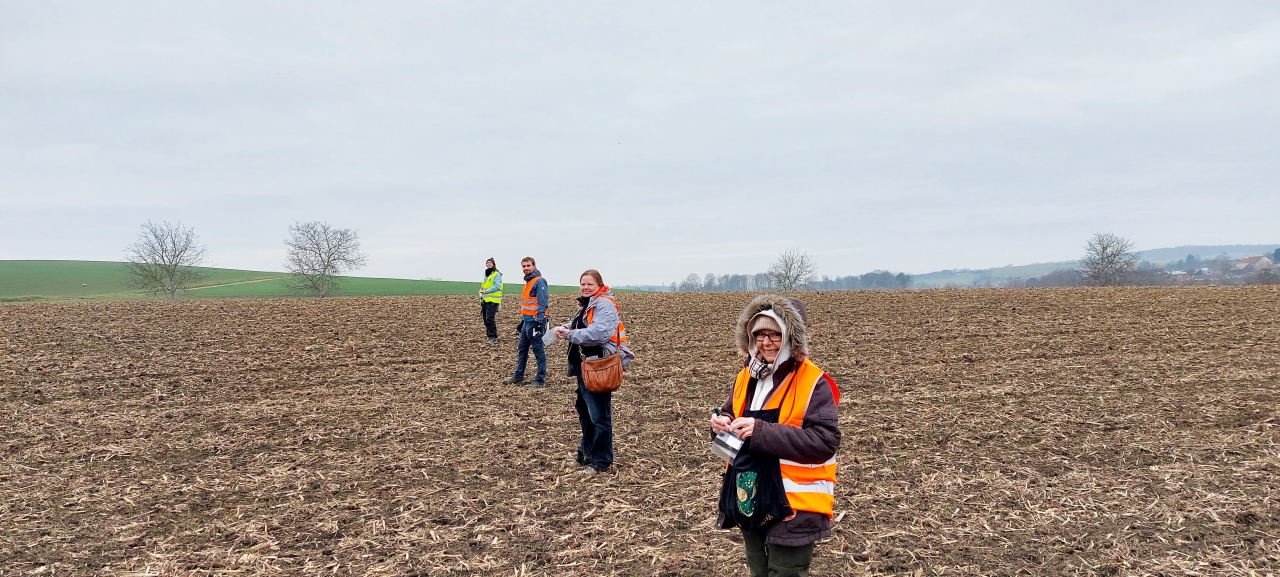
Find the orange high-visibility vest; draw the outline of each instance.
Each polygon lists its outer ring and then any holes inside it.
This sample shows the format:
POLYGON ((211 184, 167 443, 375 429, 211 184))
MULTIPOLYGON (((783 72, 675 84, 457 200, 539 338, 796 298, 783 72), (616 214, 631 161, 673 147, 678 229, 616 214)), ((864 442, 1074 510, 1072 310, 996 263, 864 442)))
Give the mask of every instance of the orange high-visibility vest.
MULTIPOLYGON (((621 319, 620 308, 612 297, 605 295, 600 296, 609 300, 619 312, 619 323, 615 333, 611 336, 610 341, 620 348, 620 344, 628 342, 625 326, 621 319)), ((594 315, 594 305, 587 309, 585 320, 587 326, 591 325, 594 315)), ((608 287, 604 287, 600 292, 608 291, 608 287)))
POLYGON ((522 291, 521 310, 522 317, 536 317, 539 306, 538 300, 535 296, 531 296, 534 285, 541 276, 535 276, 526 282, 522 291))
MULTIPOLYGON (((804 464, 784 459, 779 460, 784 487, 790 506, 795 511, 807 511, 824 514, 830 518, 833 514, 837 464, 834 456, 823 464, 804 464)), ((806 358, 803 363, 781 384, 771 392, 771 397, 762 408, 766 410, 779 409, 778 424, 801 428, 813 390, 824 378, 831 384, 834 401, 838 404, 839 395, 833 381, 819 368, 806 358)), ((738 375, 733 392, 734 415, 741 416, 747 407, 747 386, 751 376, 750 371, 745 367, 738 375)))

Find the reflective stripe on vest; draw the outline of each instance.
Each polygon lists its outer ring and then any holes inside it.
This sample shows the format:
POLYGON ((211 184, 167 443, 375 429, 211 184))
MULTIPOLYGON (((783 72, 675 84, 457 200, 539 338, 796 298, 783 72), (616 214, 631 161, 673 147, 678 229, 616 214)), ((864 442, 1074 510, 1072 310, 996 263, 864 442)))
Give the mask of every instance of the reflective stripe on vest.
POLYGON ((542 277, 536 276, 526 282, 522 291, 521 310, 522 316, 529 317, 536 317, 538 312, 539 305, 538 300, 535 296, 532 296, 532 291, 537 280, 542 277))
MULTIPOLYGON (((618 311, 619 315, 619 323, 615 333, 611 336, 610 341, 616 345, 620 345, 620 343, 627 343, 628 340, 625 326, 621 319, 620 308, 612 297, 605 295, 601 295, 601 298, 606 298, 613 304, 618 311)), ((591 325, 594 315, 594 304, 591 304, 585 316, 585 321, 587 326, 591 325)))
MULTIPOLYGON (((500 284, 497 290, 491 293, 487 293, 482 296, 482 302, 501 303, 502 295, 502 287, 500 284)), ((499 272, 500 271, 496 271, 490 275, 481 283, 481 290, 487 290, 495 285, 495 279, 499 272)))
MULTIPOLYGON (((834 456, 823 464, 805 464, 783 459, 778 460, 788 501, 794 511, 808 511, 833 516, 837 464, 834 456)), ((766 410, 779 409, 778 424, 801 428, 814 389, 825 376, 822 370, 807 359, 781 384, 772 391, 769 400, 762 408, 766 410)), ((739 374, 734 388, 732 405, 736 415, 742 415, 747 405, 747 385, 751 378, 749 370, 744 368, 739 374)))

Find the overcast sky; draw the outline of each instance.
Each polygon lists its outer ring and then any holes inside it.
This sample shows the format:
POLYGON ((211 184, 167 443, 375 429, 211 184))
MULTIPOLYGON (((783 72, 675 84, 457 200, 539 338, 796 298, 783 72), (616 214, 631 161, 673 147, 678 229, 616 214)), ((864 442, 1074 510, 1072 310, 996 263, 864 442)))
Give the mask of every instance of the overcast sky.
POLYGON ((696 273, 761 272, 783 248, 809 251, 823 274, 834 276, 884 269, 913 272, 1075 259, 1089 234, 1111 230, 1146 248, 1193 244, 1280 243, 1280 2, 1014 2, 600 3, 55 2, 0 0, 0 259, 118 260, 144 220, 179 222, 196 228, 216 267, 281 270, 285 229, 296 220, 319 220, 358 230, 370 259, 361 276, 478 280, 488 255, 515 278, 520 257, 533 254, 552 283, 572 284, 583 268, 599 268, 609 284, 661 284, 696 273))

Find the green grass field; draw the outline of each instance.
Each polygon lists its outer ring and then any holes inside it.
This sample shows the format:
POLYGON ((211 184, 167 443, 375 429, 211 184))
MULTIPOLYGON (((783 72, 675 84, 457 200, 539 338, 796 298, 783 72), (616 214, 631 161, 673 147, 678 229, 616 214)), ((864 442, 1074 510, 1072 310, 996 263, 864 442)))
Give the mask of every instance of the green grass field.
MULTIPOLYGON (((152 298, 129 287, 126 282, 126 267, 125 263, 90 261, 0 261, 0 302, 11 301, 83 299, 106 300, 152 298)), ((186 292, 179 298, 251 298, 292 296, 280 280, 286 273, 213 268, 205 268, 209 275, 198 286, 186 292)), ((453 294, 471 294, 478 290, 479 282, 436 281, 357 277, 347 277, 337 296, 387 296, 453 294)), ((551 293, 573 292, 577 287, 552 285, 551 293)), ((507 282, 505 292, 519 291, 520 284, 507 282)))
MULTIPOLYGON (((478 290, 479 282, 437 281, 380 278, 348 277, 343 279, 338 296, 391 296, 414 295, 459 294, 473 294, 478 290)), ((273 280, 196 289, 189 291, 190 296, 209 297, 283 297, 292 295, 279 279, 273 280)), ((504 292, 508 294, 512 292, 510 283, 505 283, 504 292)), ((551 287, 553 292, 565 292, 557 289, 566 287, 551 287)))

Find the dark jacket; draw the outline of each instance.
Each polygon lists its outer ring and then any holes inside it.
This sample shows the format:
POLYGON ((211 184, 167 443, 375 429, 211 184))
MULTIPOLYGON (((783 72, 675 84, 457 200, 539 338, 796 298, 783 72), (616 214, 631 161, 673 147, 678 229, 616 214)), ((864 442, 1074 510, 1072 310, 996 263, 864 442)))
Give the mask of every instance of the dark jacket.
POLYGON ((625 341, 615 345, 611 340, 621 323, 620 311, 609 288, 605 286, 592 297, 578 297, 579 310, 570 321, 561 326, 572 331, 567 338, 570 345, 569 363, 571 376, 578 374, 573 368, 581 364, 582 357, 594 356, 603 358, 612 355, 621 349, 623 368, 627 369, 635 356, 625 341), (590 326, 586 322, 586 314, 588 310, 593 311, 590 326))

